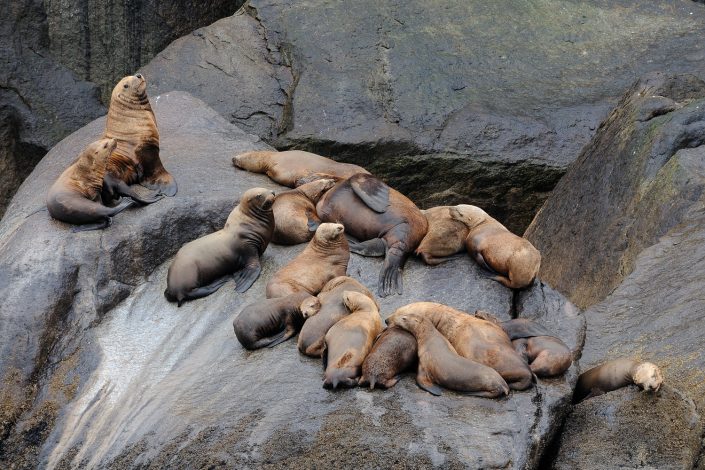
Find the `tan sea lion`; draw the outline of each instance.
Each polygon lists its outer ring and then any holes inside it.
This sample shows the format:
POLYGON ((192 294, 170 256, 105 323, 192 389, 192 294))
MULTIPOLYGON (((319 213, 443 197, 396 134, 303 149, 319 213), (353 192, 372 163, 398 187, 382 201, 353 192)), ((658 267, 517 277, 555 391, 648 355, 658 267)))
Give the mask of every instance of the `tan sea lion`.
POLYGON ((375 341, 371 350, 362 365, 362 374, 359 385, 366 386, 373 390, 376 386, 380 388, 391 388, 399 381, 401 373, 412 369, 417 361, 417 343, 413 334, 399 327, 394 326, 386 328, 375 341))
POLYGON ((644 362, 623 358, 609 361, 590 369, 579 376, 573 396, 573 403, 575 403, 633 384, 648 392, 658 392, 663 382, 663 376, 658 366, 649 362, 644 362))
POLYGON ((572 353, 566 344, 540 324, 526 319, 514 319, 499 324, 511 340, 514 347, 529 363, 531 370, 539 377, 550 377, 563 374, 572 364, 572 353))
POLYGON ((325 346, 323 354, 324 374, 324 388, 336 388, 340 385, 352 387, 357 385, 363 361, 371 349, 375 339, 383 329, 382 321, 376 303, 366 295, 359 292, 345 291, 343 295, 343 301, 350 313, 330 328, 325 337, 325 346))
POLYGON ((293 337, 303 324, 305 319, 300 307, 305 298, 310 297, 308 293, 303 292, 280 298, 260 300, 244 307, 234 320, 233 325, 237 340, 247 349, 252 350, 267 347, 273 347, 293 337))
POLYGON ((448 257, 453 255, 461 251, 465 248, 465 243, 469 230, 465 224, 451 217, 450 212, 451 206, 441 206, 422 211, 428 222, 428 230, 426 235, 416 249, 416 254, 422 258, 427 265, 437 265, 448 260, 448 257))
POLYGON ((260 257, 270 242, 274 228, 274 221, 272 207, 275 197, 273 191, 262 188, 253 188, 244 193, 239 203, 230 213, 223 229, 187 243, 178 251, 168 270, 167 282, 168 286, 164 293, 168 301, 176 301, 180 307, 184 300, 195 299, 210 295, 223 285, 233 273, 236 286, 236 291, 240 293, 245 292, 256 280, 261 272, 260 257))
POLYGON ((512 390, 523 390, 531 387, 534 377, 526 361, 515 351, 509 338, 499 325, 493 322, 482 319, 445 305, 431 302, 416 302, 399 308, 386 320, 390 326, 394 317, 407 314, 417 314, 429 319, 439 332, 448 339, 458 354, 466 358, 480 363, 495 369, 503 378, 512 390))
POLYGON ((318 227, 313 238, 300 254, 274 274, 266 286, 266 298, 282 297, 298 292, 307 292, 311 295, 317 295, 328 281, 336 277, 345 275, 350 255, 347 241, 344 235, 344 228, 342 224, 323 223, 318 227))
POLYGON ((419 314, 403 313, 394 316, 388 320, 389 327, 400 327, 412 333, 416 339, 418 346, 418 365, 416 381, 419 387, 436 396, 441 395, 441 391, 437 384, 449 389, 480 397, 494 398, 507 395, 509 391, 507 384, 497 371, 492 368, 459 355, 448 340, 434 326, 430 320, 419 314))
POLYGON ((356 280, 347 276, 339 276, 327 282, 317 297, 312 297, 303 301, 302 309, 307 319, 298 336, 298 348, 301 353, 313 357, 321 357, 323 351, 326 333, 331 327, 350 312, 343 302, 343 292, 348 291, 360 292, 376 302, 372 293, 364 286, 356 280))
POLYGON ((426 234, 428 224, 425 217, 412 201, 380 180, 369 174, 356 174, 348 179, 339 182, 325 194, 317 204, 317 212, 322 221, 344 223, 347 233, 359 241, 350 245, 350 251, 366 256, 385 256, 385 262, 379 276, 378 296, 385 297, 393 293, 401 294, 403 290, 402 281, 402 270, 407 258, 416 248, 426 234))
POLYGON ((500 223, 491 217, 483 210, 475 206, 467 205, 459 205, 449 209, 452 218, 464 223, 468 227, 469 232, 465 242, 467 250, 480 266, 495 274, 492 278, 510 288, 519 289, 531 285, 540 268, 541 256, 539 252, 529 241, 510 232, 500 223))
POLYGON ((137 183, 151 189, 156 189, 158 193, 168 196, 174 196, 177 191, 177 185, 173 177, 164 167, 159 155, 159 135, 155 117, 146 93, 146 81, 140 73, 125 77, 115 86, 112 93, 103 138, 115 138, 118 143, 109 160, 107 169, 106 180, 110 183, 104 190, 104 201, 115 196, 115 187, 122 194, 135 198, 136 192, 128 186, 137 183))
POLYGON ((328 158, 308 152, 298 150, 280 151, 252 151, 237 155, 232 160, 235 167, 255 173, 264 173, 277 183, 293 188, 312 181, 323 178, 336 180, 345 179, 357 173, 370 173, 358 165, 337 162, 328 158))
POLYGON ((321 179, 300 186, 297 188, 279 193, 276 197, 273 208, 275 220, 275 230, 273 238, 274 243, 285 245, 291 245, 303 243, 310 241, 321 222, 316 212, 315 205, 325 192, 331 188, 336 182, 331 179, 321 179))

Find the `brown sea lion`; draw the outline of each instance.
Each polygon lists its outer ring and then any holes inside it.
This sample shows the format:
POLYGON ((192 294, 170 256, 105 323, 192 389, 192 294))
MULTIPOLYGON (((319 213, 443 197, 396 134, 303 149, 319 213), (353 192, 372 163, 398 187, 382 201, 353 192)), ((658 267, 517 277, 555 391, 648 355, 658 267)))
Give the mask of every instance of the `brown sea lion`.
POLYGON ((290 296, 272 299, 260 300, 244 307, 234 320, 233 325, 237 340, 247 349, 252 350, 267 347, 273 347, 293 337, 303 324, 305 319, 301 309, 302 302, 310 295, 304 292, 290 295, 290 296))
POLYGON ((302 309, 307 319, 300 331, 298 338, 298 348, 301 353, 313 357, 321 357, 325 343, 325 335, 331 327, 350 312, 343 302, 343 292, 348 291, 360 292, 376 302, 372 293, 364 286, 354 279, 346 276, 339 276, 327 282, 316 298, 312 297, 303 301, 302 309))
POLYGON ((180 307, 184 300, 200 298, 211 294, 219 288, 234 274, 237 293, 245 292, 256 280, 261 272, 260 257, 270 242, 274 228, 274 221, 272 207, 275 197, 273 191, 262 188, 253 188, 244 193, 239 203, 230 213, 223 229, 187 243, 177 253, 168 270, 167 282, 168 286, 164 293, 168 301, 176 301, 180 307))
POLYGON ((350 245, 350 251, 366 256, 385 256, 385 262, 379 276, 378 295, 385 297, 393 293, 401 294, 403 290, 402 281, 402 270, 407 258, 416 248, 426 234, 428 224, 425 217, 413 202, 372 175, 364 174, 356 174, 348 179, 339 182, 322 197, 316 208, 319 216, 323 222, 339 222, 345 225, 347 233, 359 241, 350 245))
POLYGON ((422 211, 428 222, 428 230, 426 235, 416 249, 416 254, 422 258, 427 265, 437 265, 448 260, 448 257, 453 255, 461 251, 465 248, 465 243, 469 230, 465 224, 451 217, 450 212, 451 206, 441 206, 422 211))
POLYGON ((310 241, 321 222, 316 213, 315 205, 325 192, 331 188, 336 182, 331 179, 321 179, 300 186, 297 188, 279 193, 276 197, 273 208, 275 220, 275 230, 273 238, 274 243, 285 245, 294 245, 310 241))
POLYGON ((286 296, 298 292, 307 292, 311 295, 317 295, 328 281, 336 277, 345 275, 350 255, 348 243, 344 235, 344 227, 340 224, 324 223, 319 226, 310 242, 300 254, 274 274, 266 286, 266 298, 273 298, 286 296))
POLYGON ((345 291, 343 295, 343 301, 350 313, 330 328, 325 337, 325 346, 323 354, 324 374, 324 388, 336 388, 340 385, 352 387, 357 385, 363 361, 371 349, 375 339, 383 329, 382 321, 376 303, 366 295, 359 292, 345 291))
POLYGON ((116 192, 135 198, 139 197, 129 185, 138 184, 151 189, 156 189, 158 193, 168 196, 174 196, 177 191, 177 185, 172 175, 164 168, 159 155, 159 135, 155 117, 146 93, 146 81, 140 73, 125 77, 115 86, 112 93, 103 138, 115 138, 118 143, 109 160, 107 170, 106 179, 109 183, 104 190, 104 201, 114 196, 116 192))
POLYGON ((623 358, 609 361, 590 369, 579 376, 573 396, 573 403, 575 403, 633 384, 648 392, 658 392, 663 382, 663 376, 658 366, 649 362, 644 362, 623 358))
POLYGON ((414 335, 399 327, 389 327, 380 334, 362 365, 362 374, 359 384, 374 390, 375 386, 381 388, 391 388, 399 381, 401 373, 413 368, 417 361, 417 343, 414 335))
POLYGON ((572 353, 566 344, 540 324, 527 319, 514 319, 499 324, 511 340, 514 347, 529 363, 531 370, 539 377, 550 377, 563 374, 572 364, 572 353))
POLYGON ((235 167, 255 173, 264 173, 277 183, 293 188, 317 179, 324 178, 338 180, 347 178, 357 173, 370 173, 358 165, 337 162, 333 160, 313 153, 298 150, 282 151, 252 151, 237 155, 232 160, 235 167))
POLYGON ((436 396, 441 395, 441 391, 437 384, 449 389, 480 397, 494 398, 507 395, 509 391, 507 384, 497 371, 492 368, 459 355, 448 340, 434 326, 430 320, 419 314, 403 313, 392 317, 387 323, 392 327, 400 327, 412 333, 416 339, 418 346, 418 365, 416 381, 419 387, 436 396))
POLYGON ((483 210, 475 206, 467 205, 459 205, 449 209, 453 218, 464 223, 468 227, 469 231, 465 244, 468 252, 476 261, 481 266, 494 274, 493 279, 510 288, 519 289, 531 285, 540 268, 541 257, 539 252, 529 241, 510 232, 500 223, 491 217, 483 210))
POLYGON ((397 309, 386 321, 390 325, 395 316, 410 314, 417 314, 430 320, 433 325, 448 339, 459 355, 495 369, 503 378, 512 390, 523 390, 531 387, 534 377, 526 361, 515 351, 509 338, 499 325, 493 322, 482 319, 445 305, 431 302, 416 302, 397 309))

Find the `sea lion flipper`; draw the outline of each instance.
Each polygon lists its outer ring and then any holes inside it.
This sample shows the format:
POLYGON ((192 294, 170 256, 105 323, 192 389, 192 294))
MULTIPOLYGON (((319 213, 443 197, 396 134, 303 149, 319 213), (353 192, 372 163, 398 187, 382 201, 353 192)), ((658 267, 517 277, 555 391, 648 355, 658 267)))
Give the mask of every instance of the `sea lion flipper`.
POLYGON ((320 222, 314 219, 313 217, 313 213, 309 211, 308 210, 306 214, 307 216, 307 227, 309 232, 314 232, 314 234, 320 225, 320 222))
POLYGON ((361 242, 349 242, 349 248, 351 252, 368 257, 378 257, 385 256, 387 248, 386 242, 381 238, 375 238, 361 242))
POLYGON ((158 201, 165 197, 160 191, 156 191, 146 197, 141 196, 131 187, 123 181, 113 177, 111 175, 107 175, 104 179, 104 185, 109 186, 109 193, 115 195, 115 194, 128 197, 139 203, 144 205, 153 203, 158 201))
POLYGON ((166 196, 173 197, 177 192, 178 188, 176 182, 173 177, 163 166, 159 156, 159 146, 150 143, 141 145, 135 150, 135 154, 143 170, 144 174, 143 178, 140 180, 140 184, 149 189, 156 189, 166 196))
POLYGON ((87 231, 101 230, 110 226, 113 220, 109 217, 107 217, 101 222, 90 224, 84 224, 72 227, 71 232, 75 233, 87 231))
POLYGON ((390 204, 390 187, 380 180, 371 175, 365 174, 357 174, 349 178, 350 185, 355 194, 371 209, 379 213, 385 213, 390 204))
MULTIPOLYGON (((224 276, 214 281, 208 285, 195 288, 186 293, 184 299, 196 299, 200 298, 205 297, 217 291, 224 284, 229 280, 230 276, 224 276)), ((183 300, 179 301, 179 306, 181 306, 182 301, 183 300)))
POLYGON ((438 386, 428 380, 420 380, 417 375, 417 385, 422 389, 430 393, 435 396, 442 396, 442 389, 438 386))
POLYGON ((258 257, 253 257, 244 268, 237 272, 233 275, 236 285, 235 290, 239 293, 244 293, 252 286, 259 276, 261 272, 261 265, 258 257))
POLYGON ((287 340, 292 337, 295 331, 290 331, 284 330, 279 333, 271 337, 272 342, 267 345, 268 348, 271 348, 286 341, 287 340))
POLYGON ((386 257, 383 268, 380 273, 378 285, 378 295, 381 297, 386 297, 394 293, 399 294, 403 294, 403 286, 401 265, 402 261, 401 257, 397 256, 389 250, 386 257))

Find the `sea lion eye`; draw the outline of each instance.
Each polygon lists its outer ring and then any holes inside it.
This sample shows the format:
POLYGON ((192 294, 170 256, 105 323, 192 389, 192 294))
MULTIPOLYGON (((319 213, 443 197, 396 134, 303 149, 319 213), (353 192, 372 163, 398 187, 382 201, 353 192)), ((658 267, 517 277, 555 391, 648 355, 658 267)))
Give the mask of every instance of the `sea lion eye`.
POLYGON ((123 86, 126 90, 129 86, 128 84, 124 84, 123 86))

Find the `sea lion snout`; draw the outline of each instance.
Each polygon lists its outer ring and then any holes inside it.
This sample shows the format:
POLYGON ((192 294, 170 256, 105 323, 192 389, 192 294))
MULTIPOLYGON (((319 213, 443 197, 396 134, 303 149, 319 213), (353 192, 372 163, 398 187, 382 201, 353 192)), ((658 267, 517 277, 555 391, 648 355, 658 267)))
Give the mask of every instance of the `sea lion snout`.
POLYGON ((143 79, 143 77, 140 73, 136 73, 138 74, 135 74, 135 77, 139 79, 143 79))

